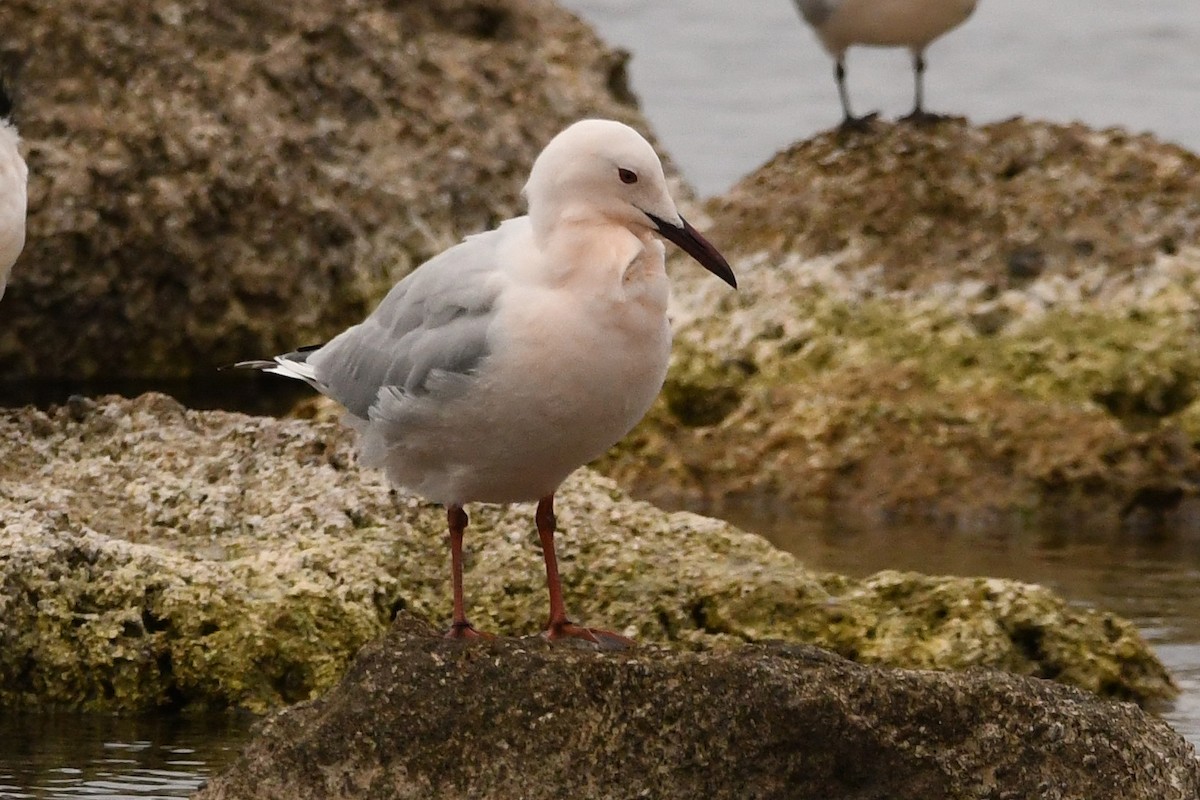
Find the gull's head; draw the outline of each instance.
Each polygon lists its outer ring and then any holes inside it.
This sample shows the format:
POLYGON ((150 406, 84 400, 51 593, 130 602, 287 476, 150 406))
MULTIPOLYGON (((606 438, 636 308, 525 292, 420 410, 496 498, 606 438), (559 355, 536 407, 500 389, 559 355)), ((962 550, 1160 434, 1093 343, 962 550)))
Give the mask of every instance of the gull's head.
POLYGON ((649 142, 631 127, 616 121, 591 119, 575 123, 555 136, 536 159, 524 189, 535 229, 570 220, 586 221, 593 220, 623 226, 635 232, 654 231, 678 245, 708 270, 736 288, 736 280, 727 262, 713 246, 681 217, 670 194, 660 159, 649 142))

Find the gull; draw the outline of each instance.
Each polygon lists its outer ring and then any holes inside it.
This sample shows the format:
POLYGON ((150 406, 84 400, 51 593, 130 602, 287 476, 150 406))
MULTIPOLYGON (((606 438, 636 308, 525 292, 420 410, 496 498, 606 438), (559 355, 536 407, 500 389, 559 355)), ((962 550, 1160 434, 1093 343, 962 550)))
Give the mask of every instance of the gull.
POLYGON ((0 299, 3 296, 12 267, 24 246, 27 203, 27 183, 28 171, 19 149, 20 139, 12 117, 13 101, 4 84, 0 80, 0 299))
POLYGON ((543 635, 551 639, 572 637, 614 650, 633 644, 620 634, 571 623, 565 610, 554 547, 554 493, 569 474, 616 444, 644 415, 663 386, 672 340, 667 314, 669 287, 660 235, 680 247, 704 267, 736 289, 736 278, 724 257, 680 215, 669 192, 659 157, 640 133, 617 121, 579 120, 555 136, 536 158, 523 190, 529 213, 467 238, 423 264, 394 286, 374 312, 325 344, 239 365, 302 380, 346 407, 345 421, 358 432, 360 463, 382 469, 390 482, 445 506, 450 541, 453 612, 448 638, 481 637, 468 620, 463 597, 462 546, 468 519, 464 504, 537 501, 535 520, 544 557, 549 597, 549 621, 543 635))
POLYGON ((852 115, 845 79, 845 53, 850 46, 907 47, 912 54, 915 80, 915 97, 913 111, 903 119, 919 122, 937 120, 938 116, 924 111, 923 104, 924 50, 936 39, 964 22, 973 13, 977 0, 794 0, 804 18, 814 29, 823 46, 835 60, 835 77, 844 114, 842 128, 858 128, 869 122, 875 114, 857 118, 852 115))

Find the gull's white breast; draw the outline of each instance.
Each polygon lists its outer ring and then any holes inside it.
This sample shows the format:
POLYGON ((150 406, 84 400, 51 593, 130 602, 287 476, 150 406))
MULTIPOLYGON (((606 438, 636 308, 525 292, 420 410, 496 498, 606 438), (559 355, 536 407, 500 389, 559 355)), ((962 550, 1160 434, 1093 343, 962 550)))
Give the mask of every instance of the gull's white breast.
POLYGON ((818 30, 819 37, 828 50, 836 54, 855 44, 874 46, 902 46, 920 50, 940 36, 965 21, 971 15, 977 0, 840 0, 818 30))
MULTIPOLYGON (((402 440, 392 441, 383 463, 391 479, 441 503, 458 504, 474 501, 503 503, 536 500, 552 493, 571 471, 603 454, 641 419, 661 389, 669 358, 671 335, 666 310, 669 289, 659 242, 648 237, 644 242, 624 230, 623 234, 643 250, 624 275, 618 268, 576 269, 557 285, 521 280, 519 273, 500 295, 491 328, 492 347, 467 389, 437 409, 430 408, 421 424, 408 425, 402 440)), ((586 258, 587 240, 574 240, 575 253, 559 253, 559 257, 586 258)), ((608 260, 602 252, 592 257, 608 260)))

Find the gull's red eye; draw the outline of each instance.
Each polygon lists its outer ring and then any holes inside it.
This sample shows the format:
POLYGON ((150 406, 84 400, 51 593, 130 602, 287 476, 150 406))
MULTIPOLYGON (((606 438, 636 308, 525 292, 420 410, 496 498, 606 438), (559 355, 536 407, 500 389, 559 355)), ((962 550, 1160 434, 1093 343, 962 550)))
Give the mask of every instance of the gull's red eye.
POLYGON ((626 184, 633 184, 638 181, 638 177, 636 173, 630 170, 623 168, 618 168, 618 174, 621 181, 626 184))

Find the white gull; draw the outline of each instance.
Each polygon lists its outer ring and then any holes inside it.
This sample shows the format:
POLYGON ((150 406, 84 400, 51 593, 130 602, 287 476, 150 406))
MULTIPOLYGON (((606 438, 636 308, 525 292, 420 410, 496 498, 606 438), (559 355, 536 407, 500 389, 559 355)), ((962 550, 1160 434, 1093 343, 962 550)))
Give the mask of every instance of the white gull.
POLYGON ((19 150, 20 140, 16 127, 12 120, 12 99, 0 81, 0 298, 3 297, 12 267, 24 247, 27 203, 27 184, 28 170, 19 150))
POLYGON ((915 82, 914 110, 905 118, 917 121, 937 119, 923 109, 924 50, 936 39, 964 22, 972 14, 977 0, 794 0, 805 20, 813 27, 825 48, 835 60, 835 77, 844 114, 842 127, 861 126, 875 115, 858 118, 853 116, 846 87, 845 55, 848 48, 853 45, 908 48, 912 54, 915 82))
POLYGON ((641 419, 664 384, 671 341, 667 310, 669 288, 660 235, 679 245, 709 271, 736 287, 728 262, 676 211, 657 154, 633 128, 610 120, 583 120, 558 133, 536 159, 524 189, 529 212, 485 233, 471 236, 420 266, 395 286, 367 319, 321 346, 241 364, 305 381, 347 408, 346 421, 359 431, 361 463, 382 468, 391 482, 446 506, 450 539, 454 608, 449 637, 479 636, 466 617, 462 587, 462 539, 468 520, 462 506, 470 502, 506 503, 537 500, 536 522, 545 561, 550 602, 547 637, 578 637, 608 648, 628 645, 623 636, 570 623, 563 602, 554 549, 554 493, 572 471, 604 453, 641 419))

